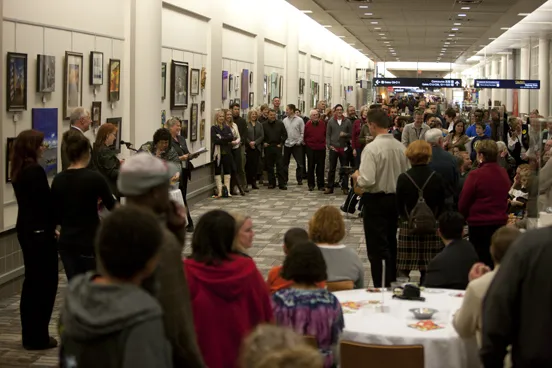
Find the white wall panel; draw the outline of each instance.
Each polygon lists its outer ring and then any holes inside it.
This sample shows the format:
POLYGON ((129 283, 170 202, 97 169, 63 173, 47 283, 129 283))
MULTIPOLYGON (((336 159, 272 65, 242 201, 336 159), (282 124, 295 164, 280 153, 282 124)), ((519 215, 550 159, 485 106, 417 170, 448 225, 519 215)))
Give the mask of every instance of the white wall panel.
POLYGON ((223 28, 222 33, 222 40, 223 48, 222 52, 223 58, 238 60, 246 62, 253 63, 255 59, 255 40, 252 36, 233 30, 234 29, 223 28))
POLYGON ((209 32, 208 24, 206 21, 181 13, 175 11, 171 9, 163 8, 162 13, 163 20, 162 23, 162 44, 164 47, 182 49, 207 54, 207 36, 209 32))
POLYGON ((265 65, 268 65, 283 69, 285 68, 286 58, 286 50, 284 46, 275 44, 268 41, 264 41, 264 47, 265 65))

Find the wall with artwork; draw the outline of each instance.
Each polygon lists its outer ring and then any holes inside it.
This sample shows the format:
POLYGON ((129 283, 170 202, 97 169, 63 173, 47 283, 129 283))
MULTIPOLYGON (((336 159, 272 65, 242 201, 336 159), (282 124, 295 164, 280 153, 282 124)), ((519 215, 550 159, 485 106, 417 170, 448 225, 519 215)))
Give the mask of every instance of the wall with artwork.
POLYGON ((309 116, 310 108, 309 104, 307 103, 308 99, 307 77, 307 71, 308 73, 307 66, 308 62, 306 53, 299 51, 298 70, 299 77, 298 96, 298 105, 301 110, 305 115, 309 116))

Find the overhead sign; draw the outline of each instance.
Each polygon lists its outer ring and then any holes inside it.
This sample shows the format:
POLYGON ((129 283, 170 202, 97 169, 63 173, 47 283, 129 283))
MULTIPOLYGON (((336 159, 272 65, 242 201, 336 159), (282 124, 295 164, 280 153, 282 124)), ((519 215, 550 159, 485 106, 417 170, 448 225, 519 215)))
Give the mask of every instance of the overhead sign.
POLYGON ((492 80, 490 79, 475 79, 474 82, 474 87, 477 88, 500 89, 523 89, 540 90, 540 80, 519 80, 497 79, 492 80))
POLYGON ((462 79, 445 79, 417 78, 376 78, 372 81, 375 87, 410 87, 433 88, 462 88, 462 79))

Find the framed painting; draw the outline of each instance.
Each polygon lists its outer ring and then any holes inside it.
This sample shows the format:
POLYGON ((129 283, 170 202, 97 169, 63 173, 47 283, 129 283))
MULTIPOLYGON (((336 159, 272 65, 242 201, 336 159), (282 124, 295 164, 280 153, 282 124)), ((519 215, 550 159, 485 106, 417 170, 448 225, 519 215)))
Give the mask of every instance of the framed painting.
POLYGON ((234 81, 234 89, 237 93, 239 91, 240 85, 240 76, 235 76, 234 81))
POLYGON ((117 128, 117 135, 115 141, 113 145, 115 149, 116 152, 119 153, 121 152, 121 142, 120 144, 121 139, 122 123, 122 118, 120 117, 116 117, 112 118, 108 118, 106 119, 106 123, 110 123, 116 126, 117 128))
POLYGON ((94 86, 103 85, 103 53, 101 52, 92 51, 90 54, 90 72, 89 77, 90 81, 89 84, 94 86))
POLYGON ((303 86, 303 78, 299 78, 299 95, 302 95, 304 93, 303 86))
POLYGON ((206 81, 207 75, 206 68, 204 67, 201 68, 200 85, 202 90, 205 89, 206 85, 206 81))
POLYGON ((229 88, 228 86, 229 76, 228 71, 222 71, 222 99, 223 101, 227 99, 228 95, 229 88))
POLYGON ((248 102, 249 92, 249 70, 245 69, 243 69, 241 75, 241 108, 246 110, 249 106, 248 102))
POLYGON ((64 119, 68 119, 74 108, 82 106, 83 86, 83 53, 78 53, 66 51, 65 55, 64 76, 64 90, 63 113, 64 119))
POLYGON ((167 63, 163 62, 161 66, 161 96, 162 100, 165 100, 166 98, 166 81, 167 67, 167 63))
POLYGON ((39 54, 37 57, 37 93, 50 93, 55 91, 55 56, 43 55, 39 54))
POLYGON ((164 128, 166 123, 166 110, 161 110, 161 128, 164 128))
POLYGON ((194 103, 191 106, 191 110, 190 141, 192 142, 197 141, 198 137, 198 111, 199 109, 198 104, 194 103))
POLYGON ((188 63, 172 60, 171 63, 171 79, 170 94, 171 92, 170 105, 171 109, 175 110, 180 109, 186 109, 188 104, 188 63))
POLYGON ((306 101, 302 100, 300 105, 301 107, 300 106, 301 111, 305 114, 306 113, 305 108, 305 102, 306 101))
POLYGON ((205 119, 201 119, 200 126, 200 141, 203 141, 205 138, 205 126, 206 122, 205 119))
POLYGON ((93 129, 94 129, 98 128, 101 124, 101 115, 102 105, 101 101, 94 101, 93 103, 92 101, 91 116, 92 123, 91 125, 93 129))
POLYGON ((111 102, 120 101, 120 83, 121 67, 121 63, 119 59, 110 59, 109 64, 109 91, 108 100, 111 102))
POLYGON ((43 146, 45 148, 39 163, 44 169, 47 175, 54 175, 57 173, 58 161, 57 155, 58 155, 58 108, 32 108, 32 128, 43 133, 44 137, 43 146))
POLYGON ((250 72, 249 77, 249 84, 252 85, 253 83, 253 72, 250 72))
POLYGON ((200 106, 200 111, 202 114, 205 110, 205 101, 201 101, 200 106))
POLYGON ((327 87, 327 83, 324 83, 323 98, 326 100, 328 96, 327 95, 327 91, 328 91, 327 87))
POLYGON ((188 139, 188 131, 189 121, 187 120, 181 120, 181 131, 180 135, 186 139, 188 139))
POLYGON ((279 93, 278 88, 278 73, 273 72, 270 76, 270 89, 269 91, 270 95, 269 102, 275 97, 281 97, 277 94, 279 93))
POLYGON ((234 99, 234 104, 237 104, 241 106, 240 101, 240 100, 241 99, 238 98, 234 99))
POLYGON ((234 87, 233 82, 234 82, 234 78, 233 74, 229 74, 229 84, 228 89, 230 93, 234 87))
POLYGON ((264 75, 263 82, 263 97, 266 97, 267 95, 267 75, 264 75))
POLYGON ((254 104, 254 92, 250 92, 249 94, 248 105, 249 103, 249 108, 252 108, 254 104))
POLYGON ((234 102, 233 98, 232 100, 231 98, 229 101, 229 106, 232 106, 234 102))
POLYGON ((6 92, 7 100, 7 111, 22 111, 27 110, 27 83, 28 79, 27 70, 27 54, 7 52, 7 74, 6 78, 7 82, 7 88, 6 92))
POLYGON ((284 95, 283 90, 284 92, 284 85, 283 87, 284 80, 283 76, 280 76, 279 81, 279 97, 282 101, 282 99, 284 95))
POLYGON ((7 138, 6 150, 5 159, 6 157, 5 168, 5 177, 6 183, 11 182, 11 166, 13 154, 13 146, 16 139, 15 137, 11 137, 7 138))
POLYGON ((191 69, 190 72, 190 95, 198 95, 200 90, 200 70, 198 69, 191 69))

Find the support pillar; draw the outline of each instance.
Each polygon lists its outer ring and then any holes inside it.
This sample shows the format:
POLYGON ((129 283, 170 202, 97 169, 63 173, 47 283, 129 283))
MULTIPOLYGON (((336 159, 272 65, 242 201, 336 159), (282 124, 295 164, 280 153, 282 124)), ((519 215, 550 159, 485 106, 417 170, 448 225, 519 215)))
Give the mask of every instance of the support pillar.
MULTIPOLYGON (((500 72, 499 78, 502 79, 507 79, 507 67, 508 59, 506 54, 501 57, 500 72)), ((499 99, 500 99, 502 105, 506 105, 507 94, 507 90, 502 89, 498 91, 500 91, 500 95, 499 99)))
MULTIPOLYGON (((491 64, 491 78, 493 79, 497 79, 499 74, 498 65, 498 60, 497 58, 493 58, 491 64)), ((500 99, 500 90, 496 89, 492 89, 491 92, 491 97, 492 103, 491 107, 494 107, 494 101, 500 99)))
MULTIPOLYGON (((529 59, 530 57, 530 50, 529 45, 525 45, 525 46, 521 48, 520 78, 522 80, 529 79, 530 71, 529 59)), ((523 89, 519 91, 519 111, 520 115, 524 113, 527 114, 529 113, 529 90, 523 90, 523 89)))
MULTIPOLYGON (((512 49, 512 54, 508 55, 507 60, 506 79, 514 79, 515 75, 515 56, 513 51, 512 49)), ((508 112, 513 112, 514 104, 514 99, 513 90, 511 89, 507 89, 506 92, 506 108, 508 112)))
POLYGON ((550 75, 549 70, 550 64, 549 59, 550 45, 550 41, 544 37, 539 40, 538 73, 538 77, 540 81, 541 85, 540 89, 538 93, 538 108, 540 115, 544 116, 546 117, 550 115, 549 109, 550 87, 550 75))

